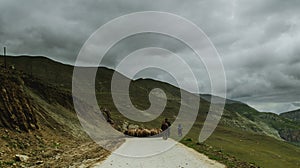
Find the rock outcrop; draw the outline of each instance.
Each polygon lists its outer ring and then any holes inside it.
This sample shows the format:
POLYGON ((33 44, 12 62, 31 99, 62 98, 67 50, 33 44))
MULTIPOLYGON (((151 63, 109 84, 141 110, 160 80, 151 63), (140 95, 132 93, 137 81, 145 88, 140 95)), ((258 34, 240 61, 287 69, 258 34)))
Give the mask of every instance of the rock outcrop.
POLYGON ((11 129, 21 131, 25 131, 27 132, 32 129, 38 129, 37 119, 34 113, 35 108, 31 100, 25 91, 24 85, 24 81, 20 77, 9 70, 1 68, 0 77, 0 84, 1 82, 0 89, 0 126, 11 129))
POLYGON ((295 142, 299 143, 300 141, 300 130, 284 129, 280 131, 279 132, 280 136, 285 140, 289 142, 295 142))

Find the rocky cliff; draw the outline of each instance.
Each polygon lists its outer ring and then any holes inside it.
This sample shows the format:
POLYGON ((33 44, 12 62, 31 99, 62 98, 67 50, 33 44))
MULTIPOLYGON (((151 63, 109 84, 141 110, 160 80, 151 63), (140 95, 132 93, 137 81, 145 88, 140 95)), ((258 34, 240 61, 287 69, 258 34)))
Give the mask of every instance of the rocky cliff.
POLYGON ((0 98, 0 126, 15 130, 22 131, 28 131, 32 129, 38 129, 37 119, 34 113, 35 106, 33 105, 32 101, 26 92, 23 86, 25 82, 19 76, 20 74, 17 75, 13 73, 13 71, 1 68, 0 77, 0 93, 1 91, 0 98))

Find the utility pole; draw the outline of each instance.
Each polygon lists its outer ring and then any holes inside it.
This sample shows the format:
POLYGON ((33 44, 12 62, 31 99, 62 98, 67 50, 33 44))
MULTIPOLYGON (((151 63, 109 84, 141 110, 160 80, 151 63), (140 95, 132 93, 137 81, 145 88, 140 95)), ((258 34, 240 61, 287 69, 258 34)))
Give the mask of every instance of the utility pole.
POLYGON ((4 64, 5 70, 7 68, 6 57, 6 47, 4 47, 4 64))

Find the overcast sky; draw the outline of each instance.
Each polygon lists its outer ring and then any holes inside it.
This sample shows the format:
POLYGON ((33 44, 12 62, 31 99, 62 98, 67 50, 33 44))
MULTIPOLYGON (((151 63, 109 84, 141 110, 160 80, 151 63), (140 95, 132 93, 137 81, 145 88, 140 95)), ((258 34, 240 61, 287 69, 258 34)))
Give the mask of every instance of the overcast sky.
MULTIPOLYGON (((130 1, 70 0, 58 1, 28 0, 24 1, 14 0, 0 0, 0 45, 8 47, 9 54, 20 55, 20 54, 43 55, 67 63, 73 64, 82 45, 95 30, 105 23, 119 16, 133 12, 149 10, 170 12, 186 18, 193 22, 205 32, 215 46, 222 58, 226 73, 228 89, 227 93, 229 98, 243 101, 262 111, 269 111, 278 113, 299 108, 300 106, 300 0, 294 0, 213 0, 205 0, 183 1, 179 0, 145 1, 136 0, 130 1)), ((177 41, 168 37, 161 37, 147 34, 131 37, 123 40, 108 53, 103 65, 114 68, 122 56, 130 53, 137 49, 150 46, 166 48, 175 52, 183 57, 193 68, 198 74, 201 93, 209 92, 209 82, 202 64, 194 60, 193 53, 177 41)), ((169 75, 148 71, 141 75, 152 76, 157 79, 173 82, 169 75)), ((182 78, 185 82, 189 80, 182 78)))

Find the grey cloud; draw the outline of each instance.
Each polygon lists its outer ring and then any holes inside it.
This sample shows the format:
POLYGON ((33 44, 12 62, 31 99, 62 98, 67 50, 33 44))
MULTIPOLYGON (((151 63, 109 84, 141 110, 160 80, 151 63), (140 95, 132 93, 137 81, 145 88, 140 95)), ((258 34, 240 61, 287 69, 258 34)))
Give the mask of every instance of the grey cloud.
MULTIPOLYGON (((22 2, 15 0, 1 0, 0 5, 0 45, 6 45, 10 54, 21 54, 44 55, 68 63, 73 63, 82 45, 95 30, 105 23, 116 17, 133 12, 148 10, 156 10, 174 13, 187 18, 198 25, 208 36, 215 45, 222 58, 226 72, 229 98, 251 101, 254 106, 263 109, 264 103, 267 108, 277 112, 290 107, 293 103, 298 101, 300 86, 300 1, 296 0, 285 1, 279 0, 256 0, 226 1, 222 0, 210 1, 203 0, 197 1, 189 1, 169 0, 158 2, 132 0, 128 1, 106 0, 98 0, 84 1, 80 0, 54 1, 47 1, 29 0, 22 2), (279 104, 274 106, 274 102, 279 104)), ((210 84, 204 66, 184 44, 167 37, 158 37, 154 35, 142 35, 126 39, 119 43, 107 54, 103 64, 110 67, 114 67, 122 57, 139 48, 152 46, 165 48, 181 55, 192 67, 198 78, 202 92, 209 92, 210 84)), ((171 82, 169 75, 159 75, 150 71, 143 75, 171 82)))
POLYGON ((300 102, 295 102, 291 104, 295 105, 294 106, 300 107, 300 102))

